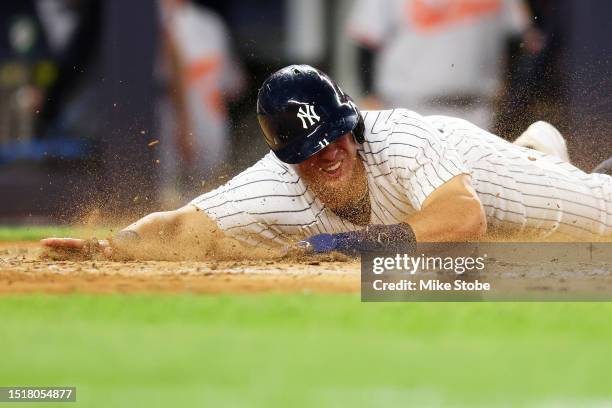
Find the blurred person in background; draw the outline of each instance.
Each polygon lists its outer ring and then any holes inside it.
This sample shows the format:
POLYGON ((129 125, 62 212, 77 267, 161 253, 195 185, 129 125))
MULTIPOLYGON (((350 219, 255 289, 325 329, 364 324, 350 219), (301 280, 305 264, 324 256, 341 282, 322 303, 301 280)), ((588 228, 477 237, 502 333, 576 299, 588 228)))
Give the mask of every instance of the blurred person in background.
POLYGON ((373 0, 356 0, 348 22, 348 33, 358 45, 358 68, 366 98, 362 103, 369 108, 392 107, 403 107, 425 114, 439 114, 461 117, 485 129, 491 129, 495 106, 494 101, 500 87, 503 59, 508 37, 523 35, 531 48, 537 49, 539 45, 537 32, 531 27, 528 10, 522 0, 391 0, 384 2, 373 0))
POLYGON ((537 27, 539 46, 538 52, 531 52, 520 39, 514 38, 509 44, 509 51, 510 57, 507 65, 506 81, 494 125, 495 133, 508 139, 519 130, 524 128, 537 119, 543 117, 559 125, 569 134, 570 129, 567 122, 567 114, 562 107, 568 105, 568 101, 562 90, 561 55, 564 40, 567 36, 568 27, 567 20, 562 14, 564 10, 560 8, 558 0, 528 0, 529 6, 533 13, 533 25, 537 27))
POLYGON ((494 133, 509 139, 530 123, 539 118, 545 118, 555 124, 565 136, 572 161, 577 166, 589 170, 612 154, 612 140, 609 136, 612 119, 612 111, 609 106, 612 83, 609 79, 612 72, 612 62, 609 57, 612 53, 612 27, 609 22, 612 17, 612 3, 598 0, 587 0, 578 2, 571 0, 527 0, 534 15, 533 22, 540 34, 541 51, 536 53, 529 52, 528 43, 513 41, 510 45, 511 58, 506 77, 506 85, 495 122, 494 133))
POLYGON ((85 80, 97 51, 100 31, 101 0, 34 0, 36 1, 4 2, 0 5, 2 26, 0 45, 0 91, 2 95, 0 102, 0 140, 16 140, 26 141, 35 137, 42 138, 53 136, 82 136, 77 130, 83 120, 82 115, 88 94, 85 80))
POLYGON ((42 29, 40 20, 37 14, 34 0, 21 2, 0 2, 0 142, 4 144, 17 140, 26 141, 32 138, 34 133, 34 113, 40 103, 40 89, 49 86, 55 75, 57 69, 50 62, 50 51, 49 46, 41 34, 42 29), (38 72, 45 74, 40 76, 38 72))
POLYGON ((37 120, 37 133, 44 136, 96 137, 96 128, 95 87, 94 83, 98 72, 96 61, 99 53, 102 27, 102 0, 37 0, 36 6, 52 51, 52 55, 58 66, 58 77, 44 93, 37 120))
POLYGON ((243 91, 245 82, 243 71, 230 49, 230 35, 223 21, 211 10, 186 0, 159 0, 162 37, 162 50, 157 71, 158 80, 164 89, 158 101, 157 114, 159 138, 159 155, 161 174, 161 199, 164 206, 175 206, 183 197, 201 189, 204 183, 214 180, 221 176, 230 152, 230 125, 228 118, 226 102, 235 98, 243 91))

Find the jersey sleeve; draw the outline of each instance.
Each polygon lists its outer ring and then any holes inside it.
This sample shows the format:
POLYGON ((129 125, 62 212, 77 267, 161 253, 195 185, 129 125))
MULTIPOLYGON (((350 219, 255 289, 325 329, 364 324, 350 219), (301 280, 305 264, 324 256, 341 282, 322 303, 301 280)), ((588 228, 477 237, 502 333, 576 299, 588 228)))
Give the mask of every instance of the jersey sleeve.
POLYGON ((220 229, 228 236, 239 240, 249 245, 257 245, 257 234, 261 233, 261 228, 253 217, 240 204, 235 198, 235 194, 229 189, 227 184, 193 199, 190 204, 205 212, 211 219, 215 221, 220 229))
POLYGON ((347 28, 348 35, 355 41, 368 47, 375 48, 382 44, 387 34, 391 31, 393 22, 392 17, 392 11, 389 6, 385 7, 379 0, 356 0, 351 10, 348 21, 347 28))
POLYGON ((404 189, 413 207, 417 210, 421 210, 423 203, 435 190, 453 178, 461 174, 471 174, 459 156, 455 147, 446 142, 435 128, 421 117, 416 115, 405 115, 396 122, 389 139, 389 157, 391 168, 395 173, 398 182, 404 189))
POLYGON ((189 203, 205 212, 218 226, 228 236, 252 246, 262 245, 266 247, 273 247, 286 244, 293 240, 286 232, 274 225, 279 222, 275 216, 292 210, 289 189, 295 188, 290 175, 282 175, 282 170, 274 171, 266 168, 264 159, 254 166, 246 170, 231 180, 226 184, 196 198, 189 203))

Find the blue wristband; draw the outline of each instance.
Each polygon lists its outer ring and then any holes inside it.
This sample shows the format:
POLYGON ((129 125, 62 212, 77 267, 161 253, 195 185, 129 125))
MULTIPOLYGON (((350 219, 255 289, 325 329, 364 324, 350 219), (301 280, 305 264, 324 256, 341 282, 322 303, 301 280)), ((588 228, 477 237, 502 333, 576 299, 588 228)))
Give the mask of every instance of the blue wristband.
POLYGON ((371 225, 362 230, 331 234, 321 234, 315 235, 305 240, 306 246, 312 253, 323 253, 336 251, 351 255, 355 255, 362 252, 370 252, 387 251, 404 252, 413 250, 416 244, 416 238, 410 225, 405 223, 390 225, 371 225))

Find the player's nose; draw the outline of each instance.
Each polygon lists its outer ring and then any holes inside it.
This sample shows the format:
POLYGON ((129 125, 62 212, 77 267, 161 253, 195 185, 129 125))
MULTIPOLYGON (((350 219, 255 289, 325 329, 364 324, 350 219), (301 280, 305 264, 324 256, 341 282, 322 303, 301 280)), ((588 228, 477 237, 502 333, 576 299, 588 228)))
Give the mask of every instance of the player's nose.
POLYGON ((340 150, 341 150, 337 144, 338 143, 332 143, 319 152, 318 158, 320 161, 329 162, 333 162, 337 160, 337 157, 340 150))

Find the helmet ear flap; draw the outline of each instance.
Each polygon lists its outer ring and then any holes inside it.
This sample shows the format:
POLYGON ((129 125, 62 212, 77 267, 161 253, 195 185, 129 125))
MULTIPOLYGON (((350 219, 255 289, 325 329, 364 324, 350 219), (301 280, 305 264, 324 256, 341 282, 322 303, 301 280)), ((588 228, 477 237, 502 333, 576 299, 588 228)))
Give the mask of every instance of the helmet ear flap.
POLYGON ((362 116, 361 113, 358 113, 358 121, 355 127, 352 132, 354 137, 357 142, 357 143, 362 144, 365 142, 365 134, 364 136, 365 128, 364 121, 362 116))

